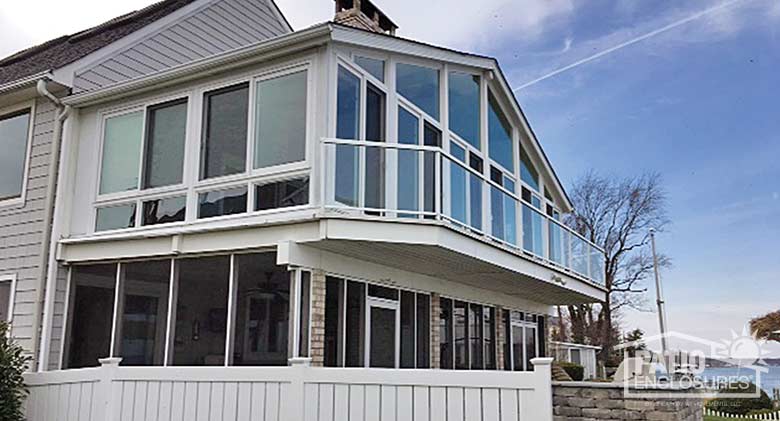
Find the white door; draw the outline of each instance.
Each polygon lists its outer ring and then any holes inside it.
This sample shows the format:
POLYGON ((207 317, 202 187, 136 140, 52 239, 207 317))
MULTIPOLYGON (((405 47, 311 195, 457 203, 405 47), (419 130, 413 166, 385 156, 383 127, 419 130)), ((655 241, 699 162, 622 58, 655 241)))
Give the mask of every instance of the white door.
POLYGON ((399 364, 399 351, 400 343, 399 336, 400 320, 399 301, 367 297, 366 323, 367 331, 366 337, 365 358, 369 367, 382 368, 397 368, 399 364))

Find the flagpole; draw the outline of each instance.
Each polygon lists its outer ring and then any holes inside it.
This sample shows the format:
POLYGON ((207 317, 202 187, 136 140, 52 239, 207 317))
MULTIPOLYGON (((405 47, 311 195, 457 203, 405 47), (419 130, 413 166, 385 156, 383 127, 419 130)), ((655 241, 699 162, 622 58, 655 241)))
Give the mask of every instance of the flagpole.
POLYGON ((662 358, 666 367, 665 361, 668 351, 666 333, 666 324, 665 303, 663 296, 658 260, 655 241, 655 229, 651 228, 649 232, 653 257, 653 262, 655 279, 656 293, 660 331, 661 335, 662 358))

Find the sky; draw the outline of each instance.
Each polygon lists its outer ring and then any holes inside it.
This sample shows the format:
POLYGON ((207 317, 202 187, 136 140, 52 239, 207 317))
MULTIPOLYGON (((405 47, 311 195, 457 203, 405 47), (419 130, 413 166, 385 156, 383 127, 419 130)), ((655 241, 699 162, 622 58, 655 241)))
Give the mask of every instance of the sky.
MULTIPOLYGON (((479 2, 460 0, 376 0, 377 5, 400 26, 398 35, 443 46, 497 57, 511 85, 518 88, 515 93, 565 187, 592 168, 608 176, 627 177, 658 171, 668 194, 668 206, 672 225, 658 236, 658 249, 672 258, 674 266, 662 273, 669 329, 717 341, 731 340, 733 332, 740 335, 748 319, 780 308, 780 110, 777 99, 780 88, 780 0, 483 0, 479 2), (583 62, 530 85, 526 85, 559 69, 583 62)), ((92 0, 4 2, 0 10, 0 57, 57 36, 75 31, 152 3, 148 0, 98 1, 92 0)), ((332 0, 276 0, 296 30, 332 18, 332 0)), ((624 330, 640 327, 650 335, 659 333, 656 315, 651 311, 626 311, 621 320, 624 330)), ((652 310, 655 292, 649 284, 647 310, 652 310)), ((780 356, 780 345, 766 345, 773 356, 780 356)))

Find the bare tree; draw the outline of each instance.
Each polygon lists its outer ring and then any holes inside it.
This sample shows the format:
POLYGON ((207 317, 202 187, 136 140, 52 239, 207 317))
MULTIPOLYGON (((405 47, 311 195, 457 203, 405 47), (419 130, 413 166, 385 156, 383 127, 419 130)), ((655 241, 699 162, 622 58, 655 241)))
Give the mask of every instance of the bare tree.
POLYGON ((750 320, 750 327, 753 334, 760 339, 771 340, 780 342, 780 310, 758 317, 754 318, 750 320))
MULTIPOLYGON (((670 224, 666 210, 666 194, 661 184, 660 175, 653 173, 622 179, 602 176, 592 170, 576 181, 571 190, 571 198, 576 210, 568 216, 567 223, 581 234, 604 249, 606 300, 602 305, 568 306, 573 340, 582 338, 601 347, 600 360, 606 364, 613 348, 620 336, 616 328, 615 318, 621 308, 626 307, 646 310, 646 281, 653 271, 653 260, 648 248, 650 227, 662 232, 670 224)), ((665 255, 659 255, 659 266, 668 266, 671 262, 665 255)))

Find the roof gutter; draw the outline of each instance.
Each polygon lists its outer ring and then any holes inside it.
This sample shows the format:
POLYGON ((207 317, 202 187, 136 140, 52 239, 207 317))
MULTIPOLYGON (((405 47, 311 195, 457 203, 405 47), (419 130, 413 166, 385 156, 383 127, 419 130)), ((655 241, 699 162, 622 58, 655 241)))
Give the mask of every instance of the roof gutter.
POLYGON ((0 94, 15 90, 34 86, 37 82, 43 79, 49 78, 51 75, 50 71, 47 70, 24 78, 15 80, 6 84, 0 85, 0 94))
POLYGON ((329 40, 332 29, 330 24, 326 23, 250 45, 178 66, 159 72, 111 85, 105 88, 74 95, 62 99, 63 104, 81 107, 88 106, 124 95, 137 94, 150 90, 200 77, 203 73, 220 71, 268 60, 283 55, 289 54, 289 49, 294 48, 298 50, 309 48, 325 44, 329 40))
POLYGON ((57 265, 54 254, 49 252, 57 240, 59 224, 52 220, 54 213, 55 199, 57 186, 61 184, 59 168, 63 126, 71 111, 71 106, 65 105, 47 89, 47 82, 52 80, 48 75, 37 80, 36 88, 39 95, 46 98, 55 105, 56 109, 49 163, 44 208, 43 231, 41 249, 41 262, 39 276, 40 285, 36 290, 36 296, 33 326, 40 326, 40 334, 37 328, 33 330, 33 343, 39 351, 37 371, 44 371, 48 361, 48 342, 51 328, 52 312, 50 308, 53 304, 56 284, 57 265), (44 319, 41 327, 41 316, 44 319))

